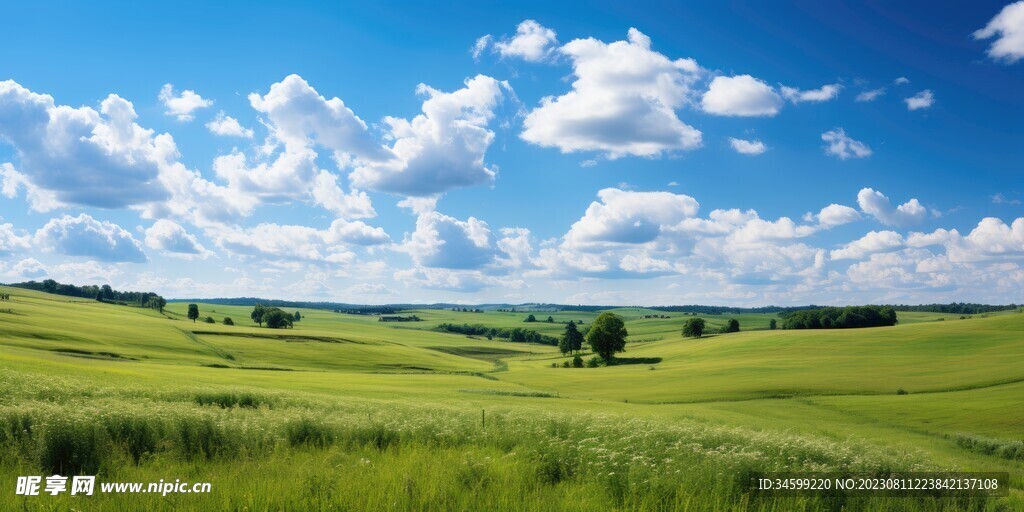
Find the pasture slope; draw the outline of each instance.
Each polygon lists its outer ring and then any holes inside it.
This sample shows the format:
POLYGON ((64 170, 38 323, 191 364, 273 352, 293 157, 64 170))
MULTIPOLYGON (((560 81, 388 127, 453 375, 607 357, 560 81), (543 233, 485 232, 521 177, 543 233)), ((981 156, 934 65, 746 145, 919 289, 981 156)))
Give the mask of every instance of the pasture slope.
MULTIPOLYGON (((555 337, 566 320, 592 321, 596 313, 551 312, 554 322, 523 323, 524 313, 413 311, 425 321, 385 324, 373 317, 300 309, 303 319, 290 330, 269 330, 252 324, 247 307, 199 304, 201 317, 213 316, 215 324, 185 320, 186 303, 171 303, 165 313, 1 287, 13 300, 0 304, 0 508, 36 510, 372 510, 1023 510, 1024 502, 1024 315, 1013 312, 962 319, 951 315, 907 314, 897 327, 830 331, 768 331, 769 315, 737 315, 745 332, 687 340, 678 335, 686 316, 671 313, 669 319, 641 318, 656 311, 620 307, 632 336, 618 366, 576 369, 560 367, 566 359, 554 347, 512 343, 431 331, 442 322, 530 328, 555 337), (762 498, 745 491, 746 476, 759 470, 838 470, 949 469, 1011 472, 1011 496, 987 499, 762 498), (100 481, 210 481, 211 494, 56 496, 14 496, 17 475, 98 474, 100 481)), ((716 327, 734 316, 702 316, 716 327)))

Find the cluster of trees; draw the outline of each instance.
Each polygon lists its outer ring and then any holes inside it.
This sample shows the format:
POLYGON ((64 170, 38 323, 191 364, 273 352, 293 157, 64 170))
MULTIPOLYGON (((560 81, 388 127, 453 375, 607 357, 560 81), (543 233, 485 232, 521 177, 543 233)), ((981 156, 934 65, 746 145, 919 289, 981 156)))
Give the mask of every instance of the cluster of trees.
POLYGON ((481 313, 485 312, 481 309, 473 308, 458 307, 454 307, 456 308, 451 308, 451 311, 460 312, 464 312, 481 313))
POLYGON ((266 323, 266 327, 275 329, 280 328, 292 328, 295 322, 301 321, 301 315, 297 310, 294 314, 290 314, 276 307, 266 307, 261 304, 256 304, 249 317, 261 327, 266 323))
POLYGON ((118 291, 107 285, 98 286, 94 285, 77 286, 69 284, 62 284, 50 278, 41 282, 33 281, 11 284, 10 286, 66 296, 94 299, 98 301, 156 309, 162 312, 166 304, 166 300, 154 292, 142 292, 118 291))
POLYGON ((578 330, 577 326, 573 321, 566 324, 564 333, 559 342, 558 346, 563 355, 575 352, 577 353, 582 350, 584 339, 584 335, 578 330))
POLYGON ((868 306, 828 307, 812 310, 806 310, 789 313, 783 316, 783 329, 818 329, 892 326, 897 323, 897 313, 891 306, 868 306))
POLYGON ((489 339, 498 338, 502 338, 507 339, 512 342, 522 342, 535 343, 554 346, 559 344, 559 340, 554 337, 542 334, 536 331, 522 328, 500 328, 490 327, 480 324, 464 324, 442 323, 437 326, 434 330, 443 332, 467 335, 485 336, 489 339))
MULTIPOLYGON (((538 321, 534 314, 530 314, 524 321, 529 323, 538 321)), ((545 322, 550 323, 554 323, 554 321, 553 317, 549 315, 545 321, 545 322)))
POLYGON ((703 335, 706 324, 705 320, 701 318, 690 318, 685 323, 682 331, 683 337, 690 337, 699 338, 703 335))
POLYGON ((990 305, 970 303, 949 303, 951 304, 907 305, 898 305, 890 306, 896 311, 919 312, 928 312, 969 315, 1017 309, 1018 305, 1014 304, 1006 305, 990 305))
POLYGON ((9 301, 10 299, 10 294, 0 294, 0 300, 5 301, 9 301))

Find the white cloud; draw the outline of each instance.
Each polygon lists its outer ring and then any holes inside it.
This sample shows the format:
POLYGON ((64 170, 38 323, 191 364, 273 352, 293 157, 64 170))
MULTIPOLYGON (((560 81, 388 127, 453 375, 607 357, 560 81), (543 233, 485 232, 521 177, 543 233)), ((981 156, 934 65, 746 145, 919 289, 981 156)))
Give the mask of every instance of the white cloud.
POLYGON ((47 269, 43 264, 34 258, 27 258, 20 261, 12 267, 12 269, 7 273, 13 277, 32 279, 39 278, 47 275, 47 269))
POLYGON ((492 36, 488 34, 480 37, 476 40, 472 49, 470 50, 474 60, 478 60, 479 58, 487 48, 493 40, 492 36))
POLYGON ((199 109, 206 108, 213 104, 213 100, 208 100, 203 98, 192 90, 185 90, 176 95, 171 84, 168 83, 163 86, 159 94, 159 98, 165 107, 167 115, 176 117, 179 122, 191 121, 194 117, 194 112, 199 109))
POLYGON ((835 204, 831 204, 819 210, 821 211, 815 216, 820 226, 827 228, 838 226, 857 221, 861 219, 860 214, 853 208, 843 205, 835 204))
POLYGON ((701 100, 702 109, 707 113, 725 116, 774 116, 782 109, 782 100, 772 87, 763 81, 748 75, 739 75, 731 77, 720 76, 713 79, 707 92, 705 92, 701 100))
MULTIPOLYGON (((518 25, 516 33, 514 37, 497 41, 493 45, 495 51, 503 57, 516 57, 533 62, 539 62, 549 58, 557 42, 556 34, 554 30, 545 27, 533 20, 525 20, 518 25)), ((481 44, 478 39, 477 46, 481 44)))
POLYGON ((98 221, 87 214, 80 214, 77 218, 66 215, 52 219, 35 233, 34 242, 37 247, 69 256, 81 256, 105 262, 124 262, 143 263, 147 261, 141 245, 128 231, 115 224, 105 221, 98 221))
POLYGON ((821 134, 821 139, 826 142, 825 153, 831 155, 835 156, 842 160, 853 158, 864 158, 871 155, 872 151, 867 145, 848 136, 842 128, 837 128, 821 134))
POLYGON ((131 103, 115 95, 110 95, 103 101, 99 112, 89 107, 74 108, 56 104, 51 96, 33 93, 11 80, 0 82, 0 138, 12 145, 20 157, 19 172, 28 190, 41 189, 53 194, 47 199, 63 203, 104 208, 118 208, 167 199, 168 191, 159 179, 161 161, 165 159, 170 135, 153 136, 153 131, 145 129, 134 123, 136 114, 131 103))
POLYGON ((599 201, 592 202, 581 219, 573 224, 565 238, 572 244, 637 244, 653 241, 664 231, 697 214, 700 204, 693 198, 686 195, 667 192, 635 192, 611 188, 607 188, 598 192, 599 201))
POLYGON ((932 91, 926 89, 911 97, 904 99, 908 109, 910 111, 930 108, 934 103, 934 95, 932 91))
POLYGON ((893 208, 888 197, 870 188, 864 188, 858 192, 858 204, 863 212, 874 217, 884 225, 897 226, 913 224, 921 222, 928 214, 927 209, 923 207, 916 198, 911 199, 905 203, 893 208))
POLYGON ((21 189, 25 190, 26 199, 31 209, 35 211, 44 212, 50 211, 62 206, 53 193, 49 191, 36 186, 23 174, 19 172, 9 163, 1 163, 0 168, 0 192, 5 197, 12 199, 16 197, 21 189))
POLYGON ((365 159, 377 160, 390 158, 389 153, 376 142, 369 132, 366 123, 361 119, 337 97, 327 100, 298 75, 293 74, 272 85, 265 96, 254 92, 248 96, 251 106, 267 117, 272 135, 286 145, 286 152, 301 152, 316 143, 335 152, 335 158, 341 167, 352 155, 365 159))
POLYGON ((1020 205, 1021 201, 1018 199, 1013 199, 1007 198, 1003 193, 997 193, 991 196, 991 200, 993 204, 997 204, 1020 205))
POLYGON ((507 84, 483 75, 466 80, 464 88, 446 93, 421 84, 417 88, 418 93, 427 96, 422 106, 423 113, 410 120, 391 117, 383 119, 394 142, 391 148, 394 158, 379 162, 366 162, 356 168, 349 176, 356 187, 403 195, 420 197, 440 194, 455 188, 493 183, 498 169, 484 163, 484 156, 494 139, 494 133, 487 127, 503 97, 502 90, 509 88, 507 84))
POLYGON ((242 127, 238 120, 230 116, 226 115, 224 111, 220 111, 215 118, 207 123, 206 126, 210 132, 216 135, 225 136, 238 137, 252 139, 254 135, 254 130, 242 127))
POLYGON ((886 90, 887 89, 884 87, 874 89, 860 92, 855 99, 858 102, 870 102, 885 94, 886 90))
POLYGON ((349 287, 344 291, 348 294, 356 296, 363 296, 367 295, 374 296, 386 296, 390 297, 400 295, 397 291, 391 289, 384 284, 376 283, 360 283, 349 287))
POLYGON ((195 236, 189 233, 184 227, 170 220, 161 219, 156 221, 153 225, 145 230, 145 243, 149 248, 160 250, 169 255, 187 259, 198 258, 205 259, 213 254, 207 250, 197 241, 195 236))
POLYGON ((853 259, 862 259, 866 256, 874 253, 894 250, 903 246, 904 242, 902 235, 893 231, 871 231, 859 239, 845 245, 843 248, 831 251, 830 256, 832 260, 853 259))
POLYGON ((893 82, 894 84, 899 85, 909 84, 910 82, 909 78, 903 77, 897 77, 893 82))
POLYGON ((1012 64, 1024 57, 1024 1, 1019 1, 1007 5, 982 28, 973 33, 973 38, 981 40, 997 37, 987 51, 990 58, 1012 64))
POLYGON ((768 149, 766 145, 759 140, 747 140, 730 137, 729 140, 731 148, 740 154, 749 155, 758 155, 763 153, 768 149))
POLYGON ((11 223, 0 224, 0 256, 22 251, 30 248, 30 236, 23 234, 18 234, 11 223))
POLYGON ((558 50, 572 62, 575 79, 572 84, 572 90, 561 96, 543 98, 540 105, 526 116, 521 137, 528 142, 545 147, 554 147, 564 152, 597 151, 612 159, 630 155, 650 157, 673 151, 694 149, 701 146, 701 132, 681 121, 675 112, 690 101, 693 94, 691 87, 703 72, 693 59, 671 60, 662 54, 651 50, 651 40, 636 29, 629 29, 628 40, 606 43, 592 38, 572 40, 558 50))
POLYGON ((208 229, 205 234, 215 241, 218 246, 237 255, 259 257, 267 261, 286 261, 333 263, 337 264, 354 262, 356 255, 350 249, 350 245, 369 246, 386 244, 391 239, 380 227, 372 227, 360 221, 349 222, 342 219, 337 219, 325 230, 299 225, 283 225, 272 223, 262 223, 252 228, 220 227, 208 229))
POLYGON ((443 268, 410 268, 395 272, 393 278, 397 281, 414 285, 423 288, 445 291, 468 293, 476 292, 491 286, 501 285, 512 287, 518 287, 522 285, 521 281, 504 279, 487 275, 482 272, 474 270, 455 270, 443 268))
POLYGON ((417 215, 416 229, 401 245, 400 250, 409 253, 417 265, 423 267, 455 269, 478 269, 492 263, 497 253, 493 246, 493 238, 487 223, 472 217, 465 221, 432 211, 417 215))
POLYGON ((827 84, 818 89, 808 90, 801 90, 797 88, 785 86, 780 87, 780 91, 782 96, 793 103, 810 102, 822 102, 831 100, 837 97, 842 87, 840 84, 827 84))

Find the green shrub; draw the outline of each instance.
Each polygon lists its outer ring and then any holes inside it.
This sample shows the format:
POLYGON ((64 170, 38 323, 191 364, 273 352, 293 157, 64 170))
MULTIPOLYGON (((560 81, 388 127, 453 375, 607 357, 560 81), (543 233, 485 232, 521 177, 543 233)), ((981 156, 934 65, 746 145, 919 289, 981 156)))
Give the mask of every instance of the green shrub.
POLYGON ((286 432, 286 437, 290 445, 295 446, 303 445, 321 447, 328 446, 334 443, 335 437, 334 432, 324 424, 305 417, 304 417, 287 424, 285 428, 286 432))
POLYGON ((101 429, 95 428, 88 420, 72 420, 53 418, 46 427, 39 453, 39 464, 46 474, 74 475, 87 474, 96 474, 107 451, 107 441, 101 429))
POLYGON ((584 362, 581 356, 579 355, 575 355, 572 361, 572 367, 576 368, 580 368, 584 367, 584 362))
POLYGON ((223 324, 226 325, 233 326, 234 324, 233 320, 229 317, 225 317, 223 320, 223 324))
POLYGON ((227 408, 238 407, 255 409, 262 405, 271 406, 270 401, 265 398, 255 394, 247 392, 206 392, 196 394, 194 398, 195 403, 199 405, 216 405, 222 408, 227 408))
POLYGON ((589 359, 585 365, 589 368, 595 368, 600 366, 600 359, 596 356, 594 356, 589 359))

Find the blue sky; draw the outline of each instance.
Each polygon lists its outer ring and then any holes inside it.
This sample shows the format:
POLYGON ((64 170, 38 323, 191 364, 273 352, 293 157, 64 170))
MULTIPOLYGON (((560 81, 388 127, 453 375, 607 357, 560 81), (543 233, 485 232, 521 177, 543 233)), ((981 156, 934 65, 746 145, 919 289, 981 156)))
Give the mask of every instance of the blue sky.
POLYGON ((157 291, 171 297, 255 296, 359 302, 550 302, 616 304, 772 304, 965 301, 1019 302, 1024 284, 1024 99, 1024 3, 980 2, 936 7, 923 1, 854 6, 825 2, 750 5, 538 2, 515 5, 380 3, 369 6, 251 3, 208 5, 196 2, 167 7, 127 3, 9 6, 7 38, 18 43, 0 48, 0 244, 0 282, 45 278, 157 291))

